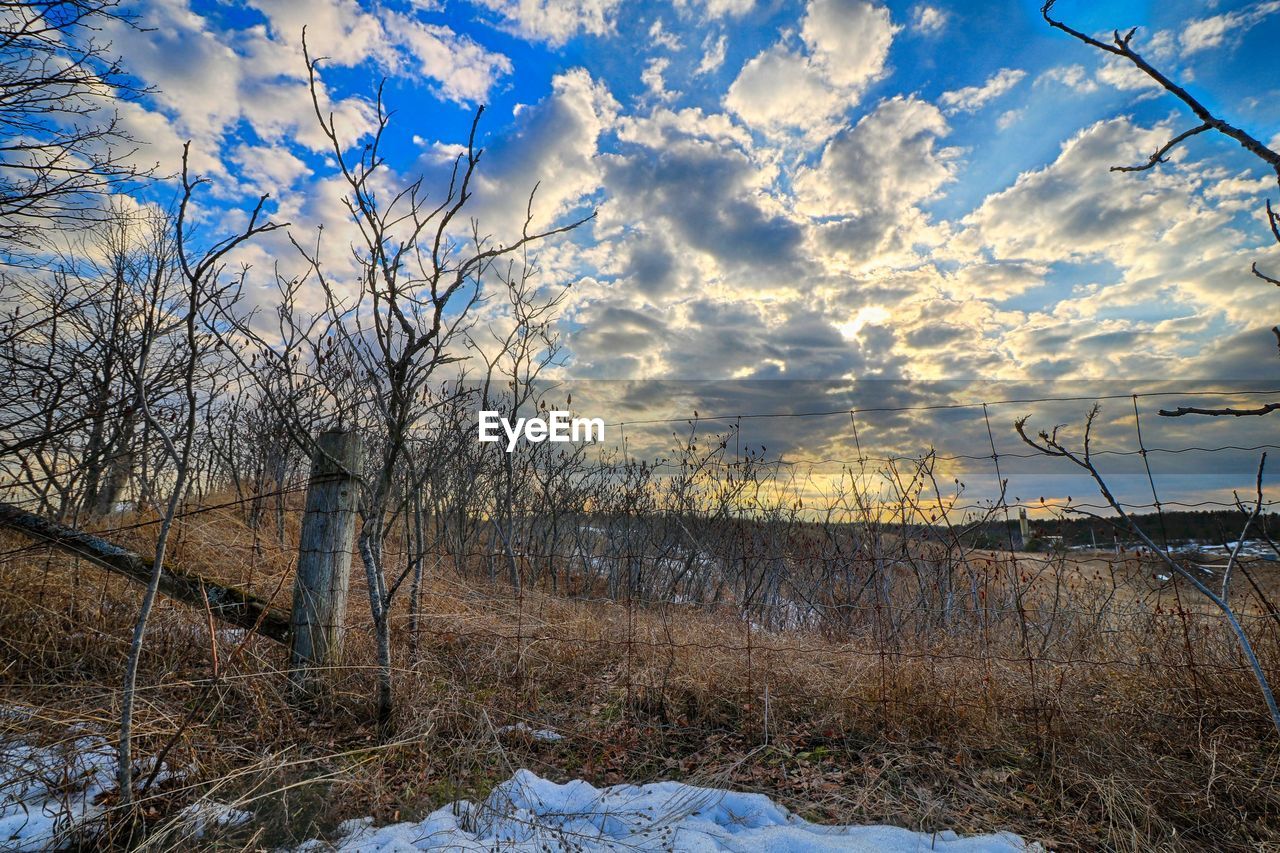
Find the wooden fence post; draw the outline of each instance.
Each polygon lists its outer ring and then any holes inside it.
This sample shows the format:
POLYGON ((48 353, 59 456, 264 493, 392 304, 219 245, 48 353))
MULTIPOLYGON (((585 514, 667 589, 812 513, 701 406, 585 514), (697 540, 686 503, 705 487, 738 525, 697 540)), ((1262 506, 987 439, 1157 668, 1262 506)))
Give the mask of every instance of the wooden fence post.
POLYGON ((340 662, 358 493, 358 479, 362 458, 362 440, 356 432, 333 430, 321 433, 318 439, 318 452, 313 456, 300 538, 291 620, 291 667, 294 684, 302 686, 310 669, 333 665, 340 662))

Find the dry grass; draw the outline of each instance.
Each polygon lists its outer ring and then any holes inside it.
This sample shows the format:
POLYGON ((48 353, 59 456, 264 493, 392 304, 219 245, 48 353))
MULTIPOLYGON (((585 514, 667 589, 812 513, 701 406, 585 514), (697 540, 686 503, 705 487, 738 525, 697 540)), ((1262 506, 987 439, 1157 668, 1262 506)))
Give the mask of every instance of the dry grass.
MULTIPOLYGON (((284 651, 269 641, 210 631, 205 614, 165 602, 157 609, 139 683, 145 684, 137 712, 140 755, 170 747, 167 762, 188 775, 158 788, 146 802, 155 850, 191 846, 164 828, 166 817, 199 795, 249 805, 255 821, 222 842, 229 849, 268 848, 330 832, 341 819, 371 814, 380 822, 417 817, 455 798, 478 798, 522 765, 553 779, 580 777, 597 784, 670 778, 761 791, 810 819, 842 823, 885 823, 969 833, 1008 829, 1061 850, 1280 850, 1280 753, 1255 688, 1226 631, 1216 620, 1160 607, 1087 631, 1082 616, 1043 650, 1023 640, 1012 622, 970 631, 904 635, 892 649, 866 635, 842 638, 760 632, 732 614, 679 606, 645 607, 572 599, 461 580, 443 566, 430 573, 417 657, 411 657, 404 618, 397 630, 397 715, 394 742, 379 743, 371 718, 373 656, 362 582, 352 591, 346 668, 332 672, 326 693, 303 706, 287 694, 284 651), (560 731, 566 739, 552 745, 494 731, 518 721, 560 731)), ((88 723, 110 736, 118 708, 118 682, 139 591, 127 582, 41 551, 21 551, 0 561, 0 704, 34 710, 30 720, 6 720, 1 735, 54 739, 72 722, 88 723)), ((182 525, 174 562, 288 601, 291 554, 255 537, 229 510, 195 516, 182 525)), ((1280 675, 1277 625, 1261 617, 1253 623, 1258 650, 1270 672, 1280 675)), ((116 534, 145 553, 150 527, 116 534)), ((0 537, 5 553, 27 543, 0 537)))

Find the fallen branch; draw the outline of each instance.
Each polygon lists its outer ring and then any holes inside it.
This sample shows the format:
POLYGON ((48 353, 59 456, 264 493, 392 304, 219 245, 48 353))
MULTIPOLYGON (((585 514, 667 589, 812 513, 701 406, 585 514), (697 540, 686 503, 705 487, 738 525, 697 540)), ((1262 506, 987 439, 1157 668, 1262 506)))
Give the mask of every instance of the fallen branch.
MULTIPOLYGON (((243 590, 222 585, 167 563, 162 570, 158 592, 170 598, 208 612, 222 622, 245 629, 284 644, 288 644, 290 619, 287 613, 271 607, 269 602, 243 590)), ((86 560, 145 586, 151 579, 152 561, 95 535, 56 523, 7 503, 0 502, 0 525, 86 560)))

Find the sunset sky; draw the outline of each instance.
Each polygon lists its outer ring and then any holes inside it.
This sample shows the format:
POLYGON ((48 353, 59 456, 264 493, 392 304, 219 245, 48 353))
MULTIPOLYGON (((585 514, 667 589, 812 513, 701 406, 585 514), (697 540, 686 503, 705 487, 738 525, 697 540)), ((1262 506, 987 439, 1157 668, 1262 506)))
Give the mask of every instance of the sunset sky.
MULTIPOLYGON (((558 373, 567 379, 792 380, 758 385, 730 410, 821 407, 830 389, 876 378, 856 403, 921 400, 921 380, 997 380, 1047 394, 1064 381, 1118 380, 1124 394, 1154 380, 1266 380, 1279 374, 1271 328, 1280 318, 1280 293, 1249 275, 1251 261, 1280 272, 1280 250, 1267 233, 1260 209, 1278 188, 1242 150, 1207 134, 1189 141, 1165 166, 1139 175, 1109 172, 1112 165, 1137 163, 1195 120, 1142 76, 1045 25, 1036 2, 867 3, 862 0, 680 0, 670 5, 604 0, 350 3, 342 0, 148 1, 140 7, 142 29, 108 33, 129 69, 157 91, 124 109, 125 122, 146 145, 137 156, 172 171, 183 140, 192 139, 195 167, 214 181, 201 213, 212 230, 262 192, 273 194, 275 215, 303 235, 319 224, 340 236, 339 190, 307 99, 299 39, 304 25, 339 120, 353 140, 368 127, 375 82, 386 77, 385 101, 395 112, 386 150, 395 175, 442 179, 478 105, 488 106, 480 131, 487 149, 473 212, 496 238, 518 229, 529 191, 541 181, 534 212, 547 225, 599 209, 597 220, 542 249, 539 259, 547 287, 571 285, 561 326, 566 348, 558 373)), ((1056 14, 1086 33, 1140 26, 1134 45, 1224 115, 1274 146, 1280 144, 1280 81, 1262 58, 1280 42, 1280 3, 1101 3, 1062 0, 1056 14)), ((801 437, 793 425, 760 433, 780 450, 847 451, 847 435, 801 437)), ((1271 424, 1204 425, 1185 435, 1256 445, 1271 424)), ((279 233, 246 255, 261 271, 292 252, 279 233)), ((908 429, 895 449, 944 438, 908 429)), ((1013 412, 1000 412, 1000 441, 1008 442, 1013 412)), ((1241 457, 1232 486, 1256 463, 1241 457)), ((592 412, 619 421, 632 409, 592 412)))

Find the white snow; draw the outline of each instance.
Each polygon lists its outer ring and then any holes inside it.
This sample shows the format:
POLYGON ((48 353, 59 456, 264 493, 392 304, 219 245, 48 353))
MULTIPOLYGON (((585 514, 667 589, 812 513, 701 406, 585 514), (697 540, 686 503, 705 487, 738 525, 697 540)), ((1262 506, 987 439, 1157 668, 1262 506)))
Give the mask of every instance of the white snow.
POLYGON ((597 788, 581 780, 558 785, 523 769, 496 788, 482 805, 461 801, 435 811, 422 822, 373 827, 371 817, 346 822, 339 827, 340 838, 332 845, 314 839, 296 848, 299 853, 334 850, 344 853, 398 853, 415 850, 511 851, 517 853, 551 850, 591 851, 652 850, 711 851, 777 851, 781 853, 817 853, 834 852, 915 853, 919 851, 947 851, 951 853, 1009 853, 1044 850, 1009 833, 962 838, 951 832, 919 833, 892 826, 823 826, 804 821, 763 795, 665 782, 597 788))
POLYGON ((79 735, 53 747, 35 747, 18 740, 0 744, 0 822, 0 849, 8 851, 39 851, 57 849, 69 842, 69 835, 101 815, 103 809, 95 802, 103 793, 114 788, 116 761, 115 751, 104 739, 93 735, 79 735))
MULTIPOLYGON (((22 853, 63 849, 71 844, 76 833, 88 829, 105 813, 100 801, 104 794, 116 789, 116 749, 107 740, 82 726, 71 726, 62 742, 48 746, 38 746, 17 738, 0 741, 0 850, 22 853)), ((155 780, 160 783, 177 777, 163 764, 155 780)), ((145 778, 155 763, 142 762, 135 772, 137 778, 145 778)), ((9 718, 24 718, 26 713, 15 709, 0 709, 9 718)))
POLYGON ((523 722, 518 722, 511 725, 504 725, 495 730, 499 736, 514 733, 524 733, 535 740, 545 742, 558 742, 565 737, 559 733, 549 729, 533 729, 523 722))

